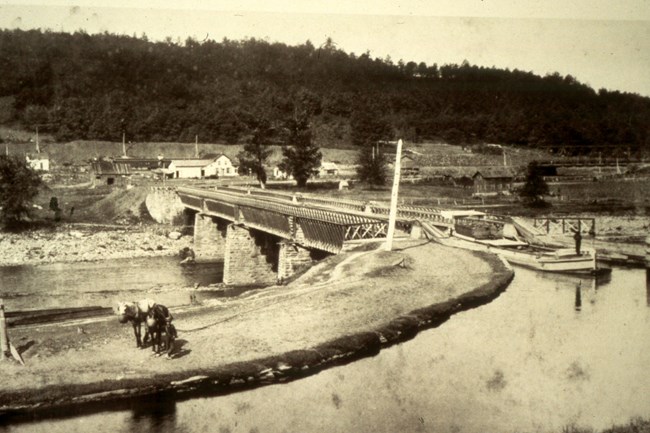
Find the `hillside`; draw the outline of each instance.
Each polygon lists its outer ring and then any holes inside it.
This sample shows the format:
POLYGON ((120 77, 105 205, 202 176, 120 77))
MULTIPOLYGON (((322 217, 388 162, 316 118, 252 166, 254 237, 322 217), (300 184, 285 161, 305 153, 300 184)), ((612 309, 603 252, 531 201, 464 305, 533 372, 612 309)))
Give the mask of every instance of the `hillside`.
POLYGON ((574 153, 599 152, 632 156, 647 153, 650 140, 650 98, 604 90, 595 91, 572 76, 554 74, 543 77, 524 71, 479 67, 464 63, 460 65, 428 65, 407 59, 396 62, 343 52, 330 40, 317 48, 309 41, 296 47, 259 40, 229 41, 151 42, 147 39, 107 34, 94 35, 31 31, 0 31, 0 121, 52 134, 57 143, 74 140, 121 141, 123 132, 131 142, 171 142, 192 143, 197 135, 202 143, 244 143, 263 119, 268 119, 278 133, 269 139, 272 144, 281 144, 283 124, 298 111, 310 112, 314 138, 323 147, 348 147, 356 141, 355 131, 371 123, 379 139, 403 138, 411 142, 437 141, 454 144, 497 143, 526 147, 544 147, 574 153))

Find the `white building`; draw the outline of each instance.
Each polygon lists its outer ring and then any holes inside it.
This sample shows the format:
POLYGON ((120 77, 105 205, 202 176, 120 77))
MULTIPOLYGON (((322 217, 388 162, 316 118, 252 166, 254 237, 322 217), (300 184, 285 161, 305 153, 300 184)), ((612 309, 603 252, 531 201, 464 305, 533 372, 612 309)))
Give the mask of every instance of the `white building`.
POLYGON ((238 176, 238 166, 232 162, 232 160, 223 153, 218 156, 213 158, 195 159, 173 159, 166 170, 167 173, 171 173, 173 178, 188 178, 223 177, 231 177, 238 176))
POLYGON ((274 179, 287 180, 293 180, 293 175, 289 175, 283 170, 278 166, 273 167, 273 177, 274 179))
POLYGON ((321 177, 326 177, 337 176, 339 173, 339 169, 337 165, 335 163, 331 162, 322 162, 320 168, 319 166, 319 171, 318 176, 321 177))
POLYGON ((26 160, 32 169, 40 171, 49 171, 50 166, 49 163, 49 155, 42 153, 35 154, 26 154, 26 160))
POLYGON ((167 168, 167 172, 172 174, 172 178, 201 178, 205 176, 205 172, 204 168, 211 163, 211 160, 197 159, 173 159, 167 168))
POLYGON ((204 169, 205 172, 204 176, 232 177, 238 176, 238 165, 232 161, 229 157, 224 154, 220 154, 220 155, 213 159, 211 161, 204 169))

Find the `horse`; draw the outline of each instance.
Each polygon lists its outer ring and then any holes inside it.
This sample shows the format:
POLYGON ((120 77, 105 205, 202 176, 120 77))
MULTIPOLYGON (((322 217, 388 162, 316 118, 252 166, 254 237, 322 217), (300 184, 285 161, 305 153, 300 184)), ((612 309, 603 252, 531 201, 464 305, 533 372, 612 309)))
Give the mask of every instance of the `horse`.
POLYGON ((143 348, 143 342, 147 341, 150 335, 148 329, 145 329, 145 335, 143 341, 141 338, 141 324, 145 322, 150 311, 156 304, 152 299, 145 299, 135 302, 119 302, 115 310, 118 317, 119 322, 123 324, 130 322, 132 323, 136 341, 136 348, 143 348))
POLYGON ((146 321, 147 328, 152 340, 152 350, 155 355, 161 354, 162 348, 162 333, 165 332, 165 339, 167 354, 167 358, 171 358, 171 354, 173 351, 173 342, 176 335, 176 330, 172 323, 173 318, 167 307, 156 303, 149 311, 146 321))

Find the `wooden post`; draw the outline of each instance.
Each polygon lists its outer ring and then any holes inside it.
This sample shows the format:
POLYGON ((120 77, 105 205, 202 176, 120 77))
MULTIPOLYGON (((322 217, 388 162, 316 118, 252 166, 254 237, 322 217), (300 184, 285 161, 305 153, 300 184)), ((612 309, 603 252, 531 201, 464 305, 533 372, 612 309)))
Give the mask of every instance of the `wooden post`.
POLYGON ((7 331, 5 313, 4 307, 4 303, 2 299, 0 299, 0 343, 1 357, 0 359, 4 359, 9 356, 10 351, 9 346, 9 341, 7 331))
POLYGON ((391 202, 389 216, 389 223, 387 237, 387 241, 385 247, 385 251, 391 251, 394 234, 397 211, 397 201, 400 177, 401 161, 402 139, 398 140, 395 162, 395 167, 392 191, 391 196, 391 202))
POLYGON ((199 134, 195 135, 195 157, 197 158, 199 157, 198 144, 198 135, 199 134))

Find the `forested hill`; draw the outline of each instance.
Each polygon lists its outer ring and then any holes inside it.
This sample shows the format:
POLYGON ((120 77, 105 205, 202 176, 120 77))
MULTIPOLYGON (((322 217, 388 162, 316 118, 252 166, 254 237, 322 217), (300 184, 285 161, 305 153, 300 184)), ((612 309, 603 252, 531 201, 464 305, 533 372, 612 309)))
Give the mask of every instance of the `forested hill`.
POLYGON ((297 47, 251 39, 242 41, 200 42, 190 39, 181 44, 169 41, 156 43, 140 38, 107 34, 95 35, 12 30, 0 32, 0 99, 13 109, 3 119, 32 129, 37 124, 55 134, 58 140, 83 139, 120 140, 123 128, 129 141, 193 141, 197 133, 203 142, 236 142, 245 140, 263 117, 273 124, 283 122, 298 110, 308 106, 316 139, 323 146, 359 141, 353 131, 365 128, 375 131, 380 139, 396 135, 413 141, 441 139, 453 143, 491 142, 529 146, 571 145, 585 150, 594 145, 612 145, 612 149, 635 152, 650 147, 650 98, 603 90, 595 91, 570 76, 553 75, 542 77, 526 72, 473 66, 468 64, 440 66, 372 58, 367 54, 355 55, 338 50, 330 40, 318 48, 309 42, 297 47))

